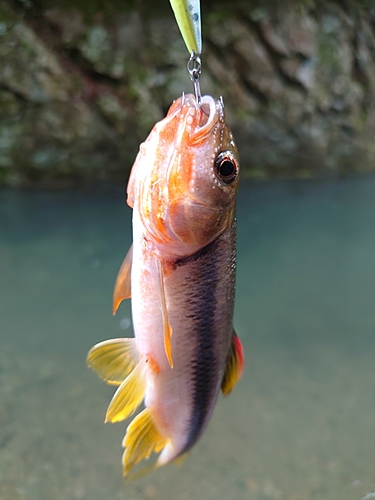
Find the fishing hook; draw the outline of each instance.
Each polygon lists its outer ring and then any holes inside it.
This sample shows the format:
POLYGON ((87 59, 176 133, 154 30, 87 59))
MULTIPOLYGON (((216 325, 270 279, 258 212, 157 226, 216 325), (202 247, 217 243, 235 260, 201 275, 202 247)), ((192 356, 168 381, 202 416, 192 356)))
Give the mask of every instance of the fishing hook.
POLYGON ((187 68, 192 82, 194 87, 194 92, 197 103, 201 108, 202 99, 200 87, 201 64, 201 60, 199 55, 192 50, 190 58, 187 64, 187 68))
POLYGON ((190 58, 187 64, 187 68, 192 82, 194 87, 194 91, 197 104, 203 113, 207 116, 209 115, 202 105, 202 99, 200 87, 201 63, 200 55, 192 51, 190 58))

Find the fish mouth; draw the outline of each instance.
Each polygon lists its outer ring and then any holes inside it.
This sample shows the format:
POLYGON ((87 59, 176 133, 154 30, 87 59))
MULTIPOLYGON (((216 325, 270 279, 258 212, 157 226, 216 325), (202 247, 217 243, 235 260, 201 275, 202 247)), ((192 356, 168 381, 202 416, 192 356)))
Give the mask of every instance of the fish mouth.
POLYGON ((199 129, 199 133, 204 135, 209 133, 213 127, 216 121, 215 119, 217 116, 217 101, 212 97, 207 95, 202 97, 200 105, 199 105, 201 110, 200 119, 198 125, 199 129))
MULTIPOLYGON (((188 107, 195 113, 196 120, 194 130, 191 136, 191 144, 194 144, 206 138, 211 132, 220 117, 223 116, 223 110, 222 101, 216 101, 212 96, 206 95, 201 98, 201 102, 199 104, 194 95, 189 95, 188 107)), ((182 98, 182 105, 181 112, 184 107, 184 98, 182 98)))
POLYGON ((176 129, 176 134, 174 138, 174 146, 178 148, 179 143, 189 137, 188 141, 190 145, 196 144, 195 142, 206 138, 218 121, 224 122, 224 106, 221 98, 216 100, 212 96, 206 95, 202 97, 199 103, 193 94, 184 94, 172 104, 167 115, 166 120, 173 120, 173 117, 177 118, 178 125, 176 129))

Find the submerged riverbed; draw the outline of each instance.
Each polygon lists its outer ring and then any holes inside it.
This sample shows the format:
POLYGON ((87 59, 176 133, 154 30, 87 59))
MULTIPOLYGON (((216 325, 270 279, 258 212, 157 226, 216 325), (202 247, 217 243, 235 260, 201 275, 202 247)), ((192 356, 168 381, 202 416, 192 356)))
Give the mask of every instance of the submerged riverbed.
POLYGON ((102 424, 113 390, 86 368, 85 358, 90 346, 106 338, 131 335, 130 304, 123 304, 115 318, 111 314, 112 291, 116 275, 131 242, 131 211, 125 206, 125 189, 104 187, 87 191, 42 192, 0 190, 0 500, 150 500, 222 499, 227 500, 359 500, 375 490, 374 352, 375 348, 375 177, 354 180, 257 183, 242 182, 238 204, 238 268, 235 327, 245 347, 246 367, 244 377, 229 397, 220 399, 207 431, 181 467, 171 465, 133 483, 124 484, 121 469, 121 441, 127 424, 102 424))

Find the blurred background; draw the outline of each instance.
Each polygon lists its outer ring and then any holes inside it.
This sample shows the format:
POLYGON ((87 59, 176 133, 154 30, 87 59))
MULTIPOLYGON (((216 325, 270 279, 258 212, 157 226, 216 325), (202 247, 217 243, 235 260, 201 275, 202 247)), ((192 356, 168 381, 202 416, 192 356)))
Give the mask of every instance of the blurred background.
POLYGON ((121 467, 121 443, 127 423, 102 425, 113 390, 86 368, 86 355, 91 346, 104 339, 132 335, 130 303, 124 302, 115 318, 110 313, 115 276, 131 243, 131 211, 125 204, 126 182, 138 148, 156 121, 162 118, 173 100, 192 89, 186 69, 188 56, 167 0, 0 0, 0 500, 370 500, 375 498, 375 258, 375 6, 371 1, 271 0, 202 0, 203 57, 202 92, 224 97, 227 119, 233 130, 241 154, 241 180, 238 201, 238 269, 234 326, 245 348, 245 375, 228 399, 220 397, 208 429, 181 467, 168 466, 131 484, 124 484, 121 467))
MULTIPOLYGON (((163 117, 171 102, 184 92, 191 91, 186 76, 187 53, 167 0, 148 2, 144 0, 0 0, 0 183, 15 185, 72 183, 96 180, 125 180, 138 148, 156 121, 163 117)), ((243 159, 243 174, 253 178, 290 178, 335 177, 374 170, 375 148, 374 143, 375 121, 374 93, 375 75, 375 6, 371 0, 290 0, 286 2, 251 0, 206 0, 202 2, 203 60, 202 92, 225 97, 228 120, 234 131, 243 159)))

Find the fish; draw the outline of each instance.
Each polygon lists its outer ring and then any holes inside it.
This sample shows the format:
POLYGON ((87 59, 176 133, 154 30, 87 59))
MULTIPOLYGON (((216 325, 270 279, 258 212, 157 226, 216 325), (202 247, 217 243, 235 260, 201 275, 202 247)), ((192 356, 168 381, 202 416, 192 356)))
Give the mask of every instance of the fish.
POLYGON ((232 133, 226 122, 223 101, 206 94, 199 103, 194 95, 186 94, 174 101, 165 117, 155 125, 145 142, 141 145, 129 178, 127 190, 127 203, 133 210, 133 243, 118 273, 113 296, 113 314, 124 299, 131 298, 134 338, 109 339, 96 345, 88 352, 87 363, 107 383, 118 387, 107 409, 105 422, 120 422, 134 414, 143 403, 143 408, 128 425, 122 445, 125 449, 122 459, 123 473, 128 476, 133 467, 154 453, 158 455, 152 469, 183 458, 202 435, 209 421, 221 390, 224 395, 229 394, 241 376, 244 368, 243 347, 233 328, 236 262, 236 224, 235 209, 240 170, 239 157, 232 133))

